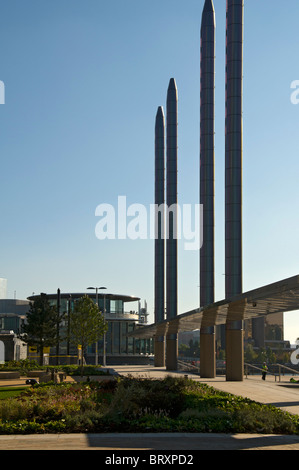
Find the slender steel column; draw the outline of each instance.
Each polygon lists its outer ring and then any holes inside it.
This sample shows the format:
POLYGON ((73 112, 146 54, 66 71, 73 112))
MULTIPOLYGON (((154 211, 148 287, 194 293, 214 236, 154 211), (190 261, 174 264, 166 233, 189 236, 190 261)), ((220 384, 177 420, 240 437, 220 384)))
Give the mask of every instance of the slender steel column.
MULTIPOLYGON (((215 94, 215 29, 216 27, 214 5, 212 0, 205 0, 202 16, 201 29, 200 64, 201 83, 200 94, 200 203, 203 208, 203 244, 200 250, 200 307, 214 302, 214 182, 214 133, 215 129, 214 120, 215 94)), ((200 330, 200 340, 201 350, 200 371, 202 377, 214 377, 216 373, 215 358, 215 326, 203 326, 200 330)))
MULTIPOLYGON (((227 0, 226 17, 226 106, 225 173, 225 290, 227 299, 242 292, 242 176, 243 140, 242 105, 243 71, 243 33, 244 11, 244 0, 227 0)), ((226 350, 241 350, 240 344, 243 340, 243 321, 239 320, 235 322, 228 321, 226 325, 226 350), (235 340, 238 344, 236 348, 231 344, 235 340), (240 332, 233 335, 231 331, 240 332)), ((227 360, 227 378, 229 381, 228 372, 231 367, 227 360)), ((243 380, 239 373, 238 380, 243 380)))
MULTIPOLYGON (((155 125, 155 194, 156 216, 155 221, 156 225, 155 232, 155 277, 154 281, 155 289, 155 324, 164 320, 165 300, 165 226, 164 222, 165 188, 165 121, 163 107, 159 107, 157 111, 155 125)), ((165 336, 155 336, 155 360, 154 362, 156 367, 163 367, 165 364, 165 336)))
MULTIPOLYGON (((178 100, 177 87, 174 78, 170 78, 167 95, 166 131, 167 139, 167 146, 166 153, 167 157, 166 174, 166 204, 168 209, 168 213, 166 219, 167 228, 166 245, 166 302, 167 318, 171 319, 177 316, 177 217, 176 218, 177 197, 177 107, 178 100)), ((172 370, 177 368, 177 334, 169 334, 166 338, 166 368, 172 370)))
POLYGON ((244 0, 227 0, 227 7, 226 20, 227 24, 226 35, 226 126, 225 159, 225 260, 226 299, 242 292, 242 145, 242 98, 243 76, 243 28, 244 0))

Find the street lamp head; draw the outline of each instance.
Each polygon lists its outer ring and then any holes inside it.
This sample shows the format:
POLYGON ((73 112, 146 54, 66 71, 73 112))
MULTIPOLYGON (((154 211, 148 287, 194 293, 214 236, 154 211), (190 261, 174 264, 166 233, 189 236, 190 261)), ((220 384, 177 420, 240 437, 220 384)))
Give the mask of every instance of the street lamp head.
POLYGON ((86 289, 108 289, 105 287, 89 287, 86 289))

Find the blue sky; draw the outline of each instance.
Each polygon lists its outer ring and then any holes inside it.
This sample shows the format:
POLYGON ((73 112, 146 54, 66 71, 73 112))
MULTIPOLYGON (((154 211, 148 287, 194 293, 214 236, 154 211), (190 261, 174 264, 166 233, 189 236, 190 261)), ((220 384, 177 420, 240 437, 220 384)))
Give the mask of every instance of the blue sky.
MULTIPOLYGON (((179 152, 178 193, 179 203, 197 204, 199 191, 199 37, 203 0, 111 0, 107 2, 100 0, 11 0, 0 4, 0 79, 5 83, 5 105, 0 105, 0 144, 1 166, 0 178, 1 250, 0 277, 8 278, 8 297, 25 298, 33 292, 84 291, 90 285, 106 285, 109 292, 137 295, 147 300, 149 311, 153 314, 153 240, 97 240, 95 208, 102 203, 117 204, 118 195, 126 195, 128 203, 150 204, 154 202, 154 124, 157 106, 165 106, 168 83, 171 77, 176 78, 179 100, 179 152)), ((244 291, 299 274, 298 155, 299 107, 291 103, 291 82, 299 79, 297 62, 299 5, 297 0, 289 0, 287 9, 279 0, 245 0, 244 68, 244 138, 243 209, 244 291)), ((225 0, 215 0, 217 30, 216 39, 216 300, 224 299, 224 112, 225 80, 225 0)), ((179 248, 179 313, 198 306, 198 252, 184 250, 182 242, 179 248)), ((299 335, 298 312, 285 314, 285 338, 294 342, 299 335)))

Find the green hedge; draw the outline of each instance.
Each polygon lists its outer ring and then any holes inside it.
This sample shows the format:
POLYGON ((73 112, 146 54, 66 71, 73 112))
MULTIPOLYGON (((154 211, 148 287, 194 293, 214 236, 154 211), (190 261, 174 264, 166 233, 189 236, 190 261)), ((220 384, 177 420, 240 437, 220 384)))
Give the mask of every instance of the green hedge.
MULTIPOLYGON (((10 361, 0 365, 0 371, 19 371, 22 375, 26 375, 28 371, 43 370, 53 370, 62 371, 69 375, 81 375, 81 366, 75 365, 66 365, 44 366, 40 366, 36 361, 27 359, 26 360, 14 361, 10 361)), ((100 365, 88 365, 83 367, 83 375, 109 375, 109 370, 102 370, 100 365)))

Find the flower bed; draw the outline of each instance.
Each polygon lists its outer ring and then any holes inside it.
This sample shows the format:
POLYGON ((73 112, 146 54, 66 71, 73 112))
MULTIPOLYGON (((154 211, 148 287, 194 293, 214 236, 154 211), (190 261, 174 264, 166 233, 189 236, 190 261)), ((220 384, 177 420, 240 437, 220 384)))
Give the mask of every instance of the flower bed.
POLYGON ((247 399, 218 391, 204 384, 181 378, 166 377, 162 380, 140 379, 129 377, 112 381, 80 383, 40 384, 24 391, 19 397, 0 400, 0 434, 35 433, 112 432, 206 432, 239 433, 299 434, 299 417, 282 411, 272 406, 263 405, 247 399))

